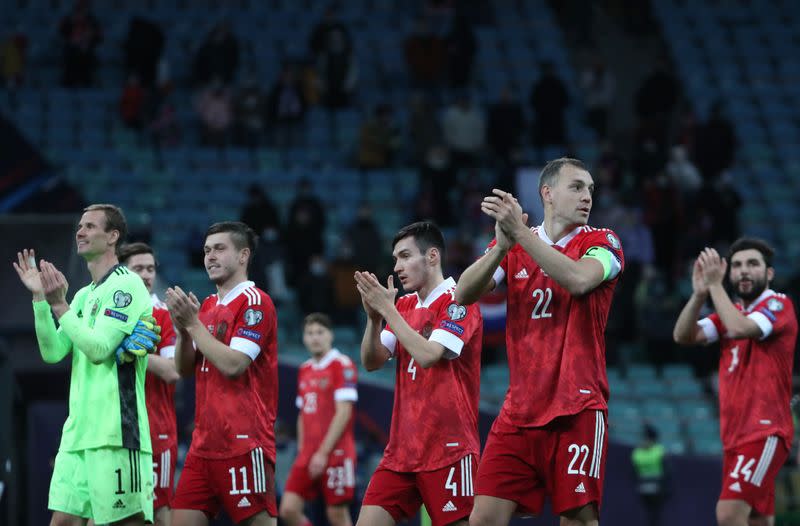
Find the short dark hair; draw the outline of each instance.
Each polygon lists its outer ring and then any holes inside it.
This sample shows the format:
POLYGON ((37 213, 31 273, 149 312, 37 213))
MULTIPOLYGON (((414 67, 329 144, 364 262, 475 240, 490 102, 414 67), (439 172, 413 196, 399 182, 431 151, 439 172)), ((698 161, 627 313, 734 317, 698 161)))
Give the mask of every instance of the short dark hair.
POLYGON ((565 157, 560 158, 549 161, 542 170, 539 177, 538 187, 540 198, 543 185, 552 186, 555 182, 561 170, 565 165, 569 165, 584 171, 588 171, 586 165, 581 161, 577 159, 565 157))
POLYGON ((430 221, 420 221, 408 225, 400 229, 395 235, 392 242, 393 249, 400 240, 409 237, 413 237, 421 253, 425 253, 428 249, 433 247, 439 250, 442 262, 444 260, 445 252, 445 246, 444 237, 441 231, 437 225, 430 221))
POLYGON ((126 243, 119 248, 118 255, 118 259, 124 264, 134 256, 142 254, 152 254, 155 260, 155 253, 151 246, 143 242, 133 242, 131 243, 126 243))
POLYGON ((314 312, 309 314, 304 318, 303 323, 304 328, 309 325, 315 323, 321 325, 329 330, 333 331, 333 324, 329 316, 323 313, 318 312, 314 312))
POLYGON ((751 237, 741 237, 733 242, 729 248, 728 257, 729 262, 734 254, 740 251, 754 249, 761 253, 767 267, 773 267, 774 249, 765 240, 751 237))
POLYGON ((117 251, 124 241, 128 233, 127 221, 121 208, 111 204, 92 204, 84 208, 83 212, 96 211, 103 211, 106 219, 106 223, 104 231, 108 232, 112 230, 118 230, 119 236, 115 247, 117 251))
POLYGON ((211 235, 219 233, 229 233, 235 247, 239 250, 245 248, 249 248, 252 254, 256 249, 258 241, 256 234, 249 226, 242 222, 238 221, 225 221, 212 224, 207 230, 205 236, 206 240, 211 235))

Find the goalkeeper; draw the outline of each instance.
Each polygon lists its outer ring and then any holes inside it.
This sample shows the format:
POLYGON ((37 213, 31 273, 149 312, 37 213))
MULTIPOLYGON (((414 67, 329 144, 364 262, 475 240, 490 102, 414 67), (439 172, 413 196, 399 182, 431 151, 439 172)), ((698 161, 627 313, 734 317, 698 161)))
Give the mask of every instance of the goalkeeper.
POLYGON ((158 329, 151 321, 152 306, 148 292, 140 277, 118 263, 116 249, 125 237, 127 226, 121 210, 114 205, 91 205, 85 209, 76 230, 77 254, 85 259, 93 282, 76 292, 70 304, 66 303, 67 281, 53 264, 42 260, 38 271, 33 250, 24 250, 13 264, 23 284, 32 292, 36 334, 42 358, 48 363, 59 362, 71 353, 72 359, 68 417, 64 425, 50 486, 48 507, 53 511, 52 525, 82 525, 92 518, 95 523, 125 526, 139 526, 152 521, 153 474, 150 436, 144 392, 147 353, 153 351, 158 341, 158 329), (58 330, 52 318, 58 319, 58 330))

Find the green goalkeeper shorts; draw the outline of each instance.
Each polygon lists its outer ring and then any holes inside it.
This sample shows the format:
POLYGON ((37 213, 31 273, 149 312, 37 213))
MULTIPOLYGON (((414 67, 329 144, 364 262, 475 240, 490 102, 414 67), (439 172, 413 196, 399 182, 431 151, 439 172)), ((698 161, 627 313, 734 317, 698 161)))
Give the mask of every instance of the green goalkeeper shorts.
POLYGON ((77 451, 59 451, 56 457, 49 493, 48 509, 90 519, 99 524, 115 522, 142 512, 146 520, 152 522, 153 516, 153 466, 151 453, 115 447, 104 447, 77 451))

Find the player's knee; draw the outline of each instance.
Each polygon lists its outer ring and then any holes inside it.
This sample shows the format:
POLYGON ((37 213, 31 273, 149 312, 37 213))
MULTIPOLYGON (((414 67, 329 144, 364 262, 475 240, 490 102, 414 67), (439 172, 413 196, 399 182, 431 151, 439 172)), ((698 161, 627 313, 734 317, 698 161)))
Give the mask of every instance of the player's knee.
POLYGON ((279 515, 282 521, 292 526, 301 524, 302 514, 303 509, 293 505, 284 500, 281 504, 279 511, 279 515))
POLYGON ((469 526, 498 526, 501 524, 496 520, 496 516, 492 514, 486 510, 481 510, 474 507, 469 518, 469 526))
POLYGON ((718 506, 716 510, 717 526, 743 526, 748 524, 747 516, 742 516, 739 510, 731 506, 718 506))
POLYGON ((352 526, 352 522, 350 516, 349 511, 347 506, 328 506, 326 509, 326 517, 331 526, 352 526))

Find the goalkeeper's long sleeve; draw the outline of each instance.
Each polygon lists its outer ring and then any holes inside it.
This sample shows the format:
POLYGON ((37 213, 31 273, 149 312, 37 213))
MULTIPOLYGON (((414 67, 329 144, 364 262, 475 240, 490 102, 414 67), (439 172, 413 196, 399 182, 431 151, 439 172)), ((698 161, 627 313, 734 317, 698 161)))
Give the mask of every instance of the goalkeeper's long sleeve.
POLYGON ((70 309, 60 317, 59 322, 61 329, 70 339, 74 348, 86 355, 92 363, 98 364, 114 356, 115 351, 126 335, 123 331, 105 324, 99 319, 94 328, 90 328, 81 322, 74 310, 70 309))
POLYGON ((56 363, 62 360, 72 349, 72 343, 67 335, 61 330, 56 328, 49 304, 45 301, 35 301, 33 305, 35 324, 35 330, 41 356, 46 363, 56 363))

